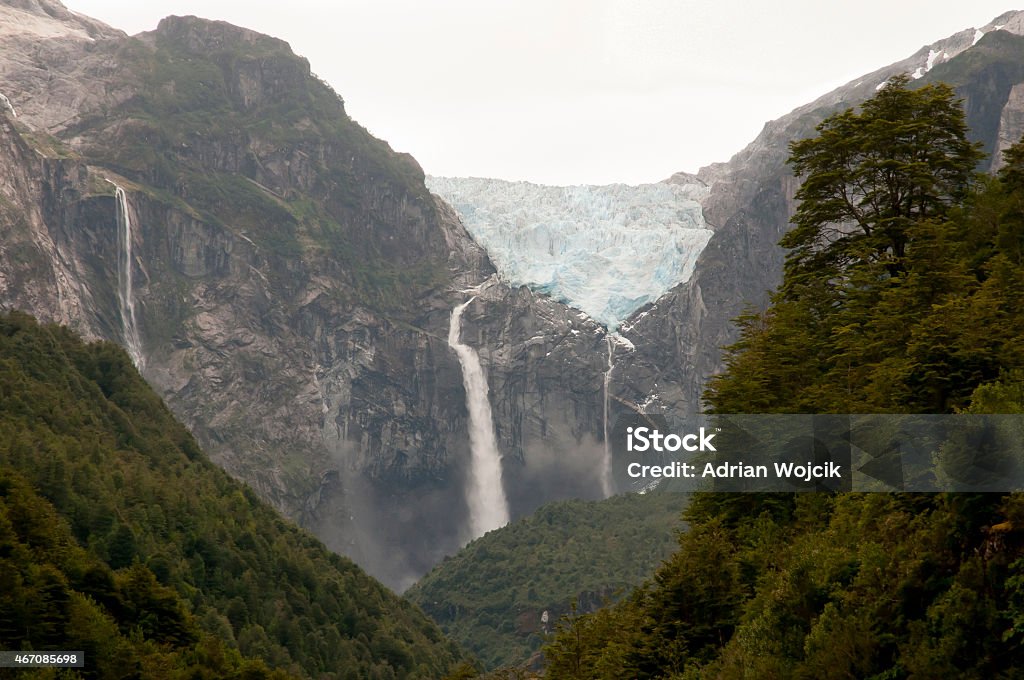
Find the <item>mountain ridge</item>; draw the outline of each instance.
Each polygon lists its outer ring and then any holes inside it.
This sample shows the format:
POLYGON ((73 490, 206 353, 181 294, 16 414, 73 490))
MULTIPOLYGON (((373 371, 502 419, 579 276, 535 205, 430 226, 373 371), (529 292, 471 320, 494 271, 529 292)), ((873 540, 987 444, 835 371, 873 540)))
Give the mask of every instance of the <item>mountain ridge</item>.
POLYGON ((1024 133, 1021 115, 1024 98, 1024 76, 1008 65, 1024 62, 1017 47, 1024 32, 1024 11, 1010 11, 983 26, 984 36, 974 43, 975 29, 966 29, 921 48, 907 58, 863 75, 768 123, 757 137, 728 161, 702 167, 696 175, 711 188, 703 204, 705 221, 716 231, 698 259, 692 278, 637 312, 624 323, 637 350, 622 357, 618 380, 621 396, 634 404, 653 403, 667 414, 688 414, 703 411, 702 391, 707 379, 723 369, 721 349, 738 338, 733 320, 746 311, 764 309, 769 293, 781 280, 784 250, 777 244, 790 227, 789 220, 795 210, 794 194, 799 183, 787 169, 788 143, 811 135, 819 122, 839 109, 854 107, 874 94, 878 86, 897 74, 911 74, 927 66, 928 55, 941 49, 951 54, 912 82, 922 85, 933 82, 967 62, 975 62, 955 78, 959 96, 964 96, 972 136, 990 152, 988 170, 999 168, 999 151, 1024 133), (996 119, 979 125, 978 111, 996 119))
MULTIPOLYGON (((114 184, 124 187, 132 219, 134 301, 147 377, 220 465, 247 482, 277 508, 316 532, 334 550, 351 556, 396 588, 402 588, 466 539, 465 475, 470 456, 464 393, 459 362, 446 341, 451 309, 492 276, 494 269, 449 208, 427 192, 418 163, 371 136, 347 116, 341 99, 280 41, 221 23, 180 17, 166 20, 155 31, 130 38, 114 32, 97 41, 56 38, 38 41, 36 65, 20 63, 18 41, 0 42, 0 65, 18 118, 0 118, 11 182, 0 187, 9 209, 0 224, 0 303, 70 325, 85 337, 124 341, 114 262, 118 262, 114 184)), ((562 305, 491 281, 465 313, 464 341, 478 347, 488 373, 514 514, 567 494, 595 494, 589 482, 577 479, 580 465, 601 454, 602 375, 605 369, 600 329, 562 305)))

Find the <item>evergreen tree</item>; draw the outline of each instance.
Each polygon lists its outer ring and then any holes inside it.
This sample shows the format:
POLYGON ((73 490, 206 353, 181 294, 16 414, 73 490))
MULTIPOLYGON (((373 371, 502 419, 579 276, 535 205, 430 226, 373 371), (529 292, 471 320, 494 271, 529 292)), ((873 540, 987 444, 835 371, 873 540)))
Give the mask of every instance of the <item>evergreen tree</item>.
POLYGON ((878 264, 892 277, 905 270, 904 260, 915 223, 942 221, 967 194, 977 163, 982 157, 979 145, 968 142, 964 112, 948 86, 940 84, 909 90, 907 76, 892 78, 875 96, 864 103, 859 113, 849 109, 828 118, 817 127, 818 136, 792 143, 790 162, 795 173, 804 179, 795 197, 801 202, 792 221, 795 226, 780 242, 789 249, 783 293, 790 298, 808 286, 848 281, 853 266, 878 264))

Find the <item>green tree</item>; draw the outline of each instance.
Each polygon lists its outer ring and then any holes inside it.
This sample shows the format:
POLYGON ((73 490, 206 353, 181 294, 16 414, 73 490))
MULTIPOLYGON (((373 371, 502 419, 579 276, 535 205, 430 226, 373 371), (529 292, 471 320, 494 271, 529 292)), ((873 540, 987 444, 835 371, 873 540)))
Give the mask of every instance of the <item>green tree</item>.
POLYGON ((977 163, 983 156, 978 145, 968 141, 964 114, 950 87, 941 83, 910 90, 907 76, 897 76, 863 105, 859 113, 850 108, 828 118, 817 127, 818 136, 792 143, 790 162, 795 173, 804 179, 795 197, 801 202, 792 221, 795 226, 780 242, 789 249, 783 293, 788 297, 808 286, 845 280, 854 265, 879 265, 892 277, 902 272, 913 225, 924 221, 941 222, 967 194, 977 163))
MULTIPOLYGON (((963 111, 948 85, 937 84, 911 90, 906 77, 896 77, 857 110, 848 109, 823 120, 814 137, 792 143, 789 162, 803 181, 795 196, 800 202, 792 220, 794 227, 779 243, 788 249, 783 283, 766 312, 741 319, 742 339, 727 352, 727 375, 713 381, 709 401, 716 412, 815 412, 944 411, 963 404, 976 382, 992 375, 994 362, 984 343, 965 345, 963 320, 971 311, 959 294, 976 289, 986 264, 978 259, 992 239, 982 235, 964 218, 978 178, 975 168, 982 155, 977 145, 969 142, 963 111), (945 306, 945 314, 933 315, 935 306, 945 306)), ((997 219, 1003 207, 990 207, 997 219)))

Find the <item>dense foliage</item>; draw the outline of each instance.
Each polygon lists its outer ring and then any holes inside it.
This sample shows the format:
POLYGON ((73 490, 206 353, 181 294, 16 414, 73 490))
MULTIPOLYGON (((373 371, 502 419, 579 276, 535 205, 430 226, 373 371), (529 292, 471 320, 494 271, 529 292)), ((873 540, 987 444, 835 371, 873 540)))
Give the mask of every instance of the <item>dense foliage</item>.
POLYGON ((441 625, 445 632, 472 652, 489 668, 523 662, 541 647, 545 630, 540 617, 547 610, 551 629, 562 614, 569 612, 574 601, 581 610, 591 609, 641 583, 671 552, 685 498, 678 493, 623 494, 601 502, 572 500, 546 505, 531 515, 481 537, 434 568, 406 593, 441 625))
MULTIPOLYGON (((803 180, 795 228, 783 241, 790 250, 784 282, 767 312, 741 318, 742 338, 728 353, 726 373, 713 382, 707 397, 718 413, 791 412, 1024 412, 1024 142, 1011 148, 997 178, 973 177, 978 151, 967 142, 963 116, 948 87, 930 86, 914 90, 899 78, 857 111, 841 112, 822 123, 815 138, 793 144, 791 161, 803 180)), ((963 678, 1022 677, 1024 669, 1024 499, 1016 494, 817 494, 699 495, 688 510, 691 530, 680 538, 679 551, 642 587, 617 606, 565 620, 547 652, 550 678, 963 678)))
POLYGON ((291 676, 325 678, 437 678, 461 660, 461 654, 423 614, 285 520, 206 459, 193 440, 141 378, 122 349, 110 343, 84 344, 61 327, 40 326, 23 314, 0 315, 0 649, 83 649, 88 657, 83 678, 271 677, 268 667, 291 676))

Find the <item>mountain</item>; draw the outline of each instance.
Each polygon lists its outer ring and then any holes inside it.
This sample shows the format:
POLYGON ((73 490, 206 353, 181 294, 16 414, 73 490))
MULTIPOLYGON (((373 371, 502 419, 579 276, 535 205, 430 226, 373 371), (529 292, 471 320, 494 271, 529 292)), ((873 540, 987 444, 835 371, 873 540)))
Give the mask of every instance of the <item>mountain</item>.
MULTIPOLYGON (((739 328, 732 321, 748 309, 764 309, 770 291, 781 282, 784 251, 778 244, 795 210, 793 196, 798 184, 786 163, 789 142, 813 136, 815 126, 833 112, 856 106, 876 93, 881 84, 897 74, 910 74, 916 86, 942 81, 952 84, 964 102, 971 137, 990 155, 981 170, 998 169, 1002 151, 1024 134, 1024 12, 1007 12, 980 29, 966 29, 922 48, 906 59, 871 72, 767 124, 755 140, 727 162, 701 168, 696 177, 711 188, 703 203, 704 219, 714 234, 698 259, 692 277, 625 321, 621 329, 636 348, 617 362, 614 391, 629 403, 650 403, 675 416, 702 411, 702 391, 709 377, 723 370, 722 349, 736 340, 739 328)), ((678 173, 666 182, 693 182, 691 174, 678 173)))
MULTIPOLYGON (((836 493, 696 493, 685 514, 689 525, 678 550, 643 587, 598 613, 567 618, 544 653, 550 678, 721 678, 1012 678, 1024 675, 1024 496, 1013 472, 1019 466, 1024 390, 1024 138, 1011 146, 996 177, 978 178, 974 172, 981 153, 967 138, 966 117, 948 84, 913 89, 905 76, 894 80, 856 111, 840 110, 814 137, 793 146, 803 182, 782 283, 764 312, 743 317, 740 340, 726 351, 727 370, 714 379, 706 395, 714 413, 921 414, 950 426, 944 435, 927 425, 918 432, 879 424, 862 428, 875 457, 858 470, 872 476, 904 454, 933 462, 929 476, 945 493, 836 493), (833 200, 844 193, 872 197, 858 202, 833 200)), ((746 460, 763 458, 763 446, 736 442, 746 460)), ((956 68, 970 50, 933 69, 956 68)), ((831 447, 814 439, 814 455, 831 447)), ((1020 55, 1020 38, 1011 36, 1015 54, 1020 55)))
POLYGON ((0 69, 10 110, 0 116, 0 156, 7 171, 0 192, 0 305, 68 325, 88 339, 107 338, 128 347, 143 374, 218 464, 339 552, 351 556, 394 588, 401 588, 473 537, 466 498, 472 458, 462 368, 448 340, 452 309, 476 295, 464 314, 462 336, 486 366, 512 516, 557 498, 602 495, 603 378, 607 361, 603 329, 562 304, 494 280, 494 268, 448 206, 429 194, 417 162, 374 138, 346 115, 343 101, 282 41, 224 23, 169 16, 154 31, 132 37, 68 11, 52 0, 0 3, 0 69))
POLYGON ((782 273, 778 239, 787 229, 795 184, 784 165, 788 142, 808 135, 825 114, 863 100, 892 74, 921 72, 921 83, 950 77, 967 100, 968 119, 987 148, 1000 148, 1020 127, 1019 14, 1009 13, 981 31, 963 31, 766 125, 759 138, 729 161, 669 181, 710 187, 701 202, 704 223, 714 232, 686 280, 624 320, 615 336, 586 315, 527 286, 508 286, 449 206, 429 193, 417 162, 371 136, 345 113, 344 103, 284 42, 241 28, 191 17, 168 17, 152 32, 131 36, 65 10, 56 0, 7 0, 0 4, 0 71, 8 107, 0 115, 0 198, 0 305, 68 325, 88 339, 110 339, 128 347, 145 377, 217 463, 283 512, 399 590, 475 536, 467 496, 475 475, 463 368, 448 338, 454 310, 465 301, 458 340, 476 353, 486 378, 505 495, 513 519, 560 497, 603 497, 615 490, 604 439, 618 417, 639 407, 682 415, 700 410, 703 384, 722 367, 720 347, 737 337, 732 319, 747 306, 761 307, 782 273))
POLYGON ((64 327, 40 325, 22 313, 0 314, 0 589, 0 644, 6 649, 71 649, 85 651, 83 677, 308 678, 439 678, 463 660, 463 655, 420 611, 291 523, 211 462, 136 371, 126 353, 111 342, 84 343, 64 327))

